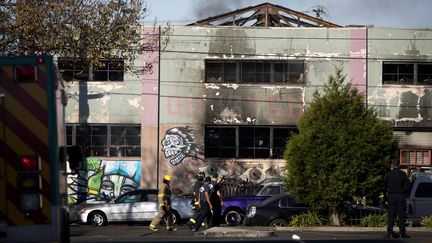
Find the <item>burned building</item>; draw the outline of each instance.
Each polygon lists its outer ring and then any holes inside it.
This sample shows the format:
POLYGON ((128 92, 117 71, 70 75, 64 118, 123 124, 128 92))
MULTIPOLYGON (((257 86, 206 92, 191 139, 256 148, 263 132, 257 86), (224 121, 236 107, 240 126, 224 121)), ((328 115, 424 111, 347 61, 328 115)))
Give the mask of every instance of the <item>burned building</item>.
MULTIPOLYGON (((291 134, 296 132, 296 123, 312 98, 313 92, 321 89, 337 66, 342 68, 347 80, 366 95, 365 105, 376 109, 379 116, 393 124, 395 135, 398 139, 402 161, 406 166, 431 166, 432 136, 432 52, 431 48, 432 31, 424 29, 400 29, 365 27, 344 27, 281 6, 265 3, 204 19, 185 26, 143 27, 143 34, 156 34, 157 44, 139 59, 138 66, 157 60, 150 71, 138 76, 125 73, 122 81, 116 82, 92 83, 87 86, 87 120, 80 120, 83 110, 78 99, 72 99, 68 105, 67 117, 69 124, 70 143, 77 143, 86 137, 96 142, 87 142, 89 151, 99 151, 100 155, 88 152, 91 158, 107 163, 114 161, 121 163, 133 162, 140 175, 139 183, 140 187, 155 187, 159 179, 166 173, 174 174, 174 187, 180 192, 187 192, 191 187, 191 182, 198 171, 260 183, 280 177, 283 173, 285 162, 282 157, 285 143, 291 134), (119 153, 117 147, 124 148, 119 153)), ((81 98, 79 82, 69 84, 69 94, 81 98)))

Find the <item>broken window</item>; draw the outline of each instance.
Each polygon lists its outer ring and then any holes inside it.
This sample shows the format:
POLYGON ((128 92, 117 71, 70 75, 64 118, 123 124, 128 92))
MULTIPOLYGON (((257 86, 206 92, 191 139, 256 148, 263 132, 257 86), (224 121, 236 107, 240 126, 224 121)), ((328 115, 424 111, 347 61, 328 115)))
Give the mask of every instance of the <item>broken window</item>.
POLYGON ((86 156, 126 157, 139 157, 141 149, 140 144, 140 125, 108 125, 68 124, 66 128, 67 136, 67 145, 78 145, 82 147, 86 156))
POLYGON ((270 152, 270 128, 258 127, 239 127, 239 157, 244 158, 269 158, 270 152))
POLYGON ((282 158, 287 140, 296 132, 296 129, 292 128, 274 128, 273 131, 273 145, 271 153, 271 157, 274 158, 282 158))
POLYGON ((111 136, 110 155, 115 156, 121 157, 126 156, 140 156, 140 126, 111 126, 111 136))
POLYGON ((97 63, 92 66, 85 63, 82 59, 60 58, 56 61, 61 75, 64 80, 69 81, 77 80, 80 81, 124 81, 124 59, 104 59, 97 63))
POLYGON ((205 157, 210 158, 282 158, 286 141, 296 129, 292 127, 286 128, 246 126, 227 127, 215 126, 206 126, 205 133, 205 157))
POLYGON ((429 63, 421 64, 419 62, 418 67, 418 76, 417 80, 419 84, 432 84, 432 63, 429 63))
POLYGON ((270 68, 271 64, 268 62, 245 61, 244 61, 242 64, 241 81, 245 83, 270 83, 271 81, 271 75, 270 68))
POLYGON ((237 78, 237 64, 238 63, 229 61, 230 62, 220 61, 206 61, 206 63, 205 68, 206 66, 205 75, 205 80, 208 82, 236 82, 237 78))
POLYGON ((283 83, 296 84, 303 83, 304 64, 303 62, 295 61, 291 61, 289 62, 275 62, 274 65, 274 82, 277 83, 283 83))
POLYGON ((235 128, 229 127, 206 127, 205 132, 205 151, 206 157, 232 158, 236 158, 236 133, 235 128))
POLYGON ((383 84, 414 84, 423 85, 432 84, 432 63, 405 63, 387 62, 383 62, 383 74, 382 78, 383 80, 383 84))
POLYGON ((250 83, 275 83, 298 84, 304 83, 304 61, 294 60, 276 61, 268 60, 270 61, 246 60, 205 60, 205 78, 206 82, 222 82, 229 83, 233 82, 250 83))

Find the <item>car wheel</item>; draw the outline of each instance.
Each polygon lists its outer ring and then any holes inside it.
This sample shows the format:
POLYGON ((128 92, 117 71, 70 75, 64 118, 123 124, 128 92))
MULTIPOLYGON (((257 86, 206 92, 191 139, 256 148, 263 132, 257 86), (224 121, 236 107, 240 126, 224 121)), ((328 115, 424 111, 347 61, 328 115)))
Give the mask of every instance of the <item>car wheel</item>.
POLYGON ((240 224, 242 220, 242 216, 241 215, 238 211, 234 210, 229 210, 225 215, 225 220, 226 224, 231 226, 240 224))
POLYGON ((89 219, 90 224, 97 226, 106 226, 108 222, 107 223, 107 219, 104 213, 99 211, 94 212, 90 213, 89 218, 89 219))
POLYGON ((272 221, 271 221, 269 225, 271 227, 286 227, 288 226, 288 222, 286 220, 282 219, 276 219, 272 221))
MULTIPOLYGON (((172 214, 173 224, 179 224, 181 220, 181 218, 178 212, 174 210, 173 209, 172 214)), ((163 220, 166 225, 167 223, 167 219, 168 221, 167 217, 164 217, 164 220, 163 220)))

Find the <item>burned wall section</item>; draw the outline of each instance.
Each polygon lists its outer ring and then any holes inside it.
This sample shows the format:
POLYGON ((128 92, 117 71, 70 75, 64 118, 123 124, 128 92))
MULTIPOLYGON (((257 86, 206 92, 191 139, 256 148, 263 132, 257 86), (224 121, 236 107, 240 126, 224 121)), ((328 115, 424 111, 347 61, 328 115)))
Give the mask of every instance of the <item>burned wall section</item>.
POLYGON ((432 101, 431 96, 432 84, 431 80, 432 76, 427 70, 431 70, 432 52, 430 48, 430 41, 432 37, 432 31, 428 30, 407 30, 378 28, 368 29, 368 105, 376 109, 381 118, 392 122, 394 127, 411 128, 432 128, 432 101))
POLYGON ((211 85, 206 85, 205 95, 206 97, 205 124, 242 124, 267 125, 271 124, 284 125, 295 125, 300 117, 303 110, 303 87, 271 87, 263 85, 249 85, 233 86, 221 84, 215 84, 211 85))

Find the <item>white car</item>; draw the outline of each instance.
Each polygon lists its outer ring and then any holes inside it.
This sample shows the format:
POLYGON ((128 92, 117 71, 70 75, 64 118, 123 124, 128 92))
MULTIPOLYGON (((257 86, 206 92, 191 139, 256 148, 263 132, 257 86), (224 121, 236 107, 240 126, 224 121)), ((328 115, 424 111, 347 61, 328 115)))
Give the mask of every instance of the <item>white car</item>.
MULTIPOLYGON (((108 222, 142 222, 151 221, 158 211, 159 204, 158 201, 158 190, 154 189, 141 189, 125 193, 108 203, 98 204, 78 204, 70 207, 70 221, 85 224, 91 224, 99 226, 104 226, 108 224, 108 222)), ((190 204, 192 198, 177 196, 173 194, 171 198, 172 202, 172 206, 173 220, 175 224, 192 217, 194 212, 190 204)))

